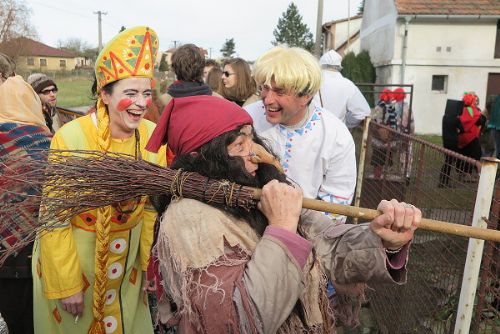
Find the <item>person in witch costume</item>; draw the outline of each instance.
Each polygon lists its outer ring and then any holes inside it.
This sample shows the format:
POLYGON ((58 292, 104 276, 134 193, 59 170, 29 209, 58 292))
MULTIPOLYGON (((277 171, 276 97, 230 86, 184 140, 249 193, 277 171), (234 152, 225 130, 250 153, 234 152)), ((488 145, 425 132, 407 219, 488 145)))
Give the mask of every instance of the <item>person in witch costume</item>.
POLYGON ((262 196, 257 209, 232 208, 215 204, 209 205, 193 199, 173 198, 164 212, 164 206, 158 205, 158 209, 163 213, 154 249, 159 263, 162 285, 166 290, 160 299, 161 321, 178 328, 180 333, 330 333, 335 331, 333 314, 326 293, 326 279, 338 281, 358 291, 364 289, 364 282, 389 282, 400 284, 405 283, 409 244, 421 219, 421 211, 411 205, 394 200, 381 202, 378 207, 383 214, 368 224, 351 225, 335 223, 322 213, 301 209, 302 190, 290 186, 285 176, 272 164, 258 162, 272 160, 264 157, 271 153, 255 153, 257 147, 266 148, 265 143, 255 134, 250 116, 236 104, 210 96, 174 98, 166 108, 154 133, 146 148, 154 152, 166 141, 176 157, 171 168, 196 172, 210 178, 224 179, 244 185, 262 187, 262 196), (170 300, 177 306, 171 307, 170 300))
MULTIPOLYGON (((153 333, 151 317, 143 284, 143 274, 147 269, 153 236, 153 228, 157 214, 145 196, 128 201, 84 212, 68 220, 43 230, 35 244, 33 259, 35 333, 89 333, 93 334, 116 333, 153 333)), ((122 153, 160 165, 165 166, 165 147, 160 148, 159 154, 148 152, 144 148, 154 129, 153 123, 143 119, 151 100, 153 69, 159 43, 156 33, 148 27, 135 27, 122 32, 106 45, 97 58, 95 69, 96 80, 93 89, 97 97, 96 112, 68 123, 56 132, 51 144, 51 149, 78 150, 92 150, 122 153)), ((43 203, 40 211, 43 216, 43 203)))

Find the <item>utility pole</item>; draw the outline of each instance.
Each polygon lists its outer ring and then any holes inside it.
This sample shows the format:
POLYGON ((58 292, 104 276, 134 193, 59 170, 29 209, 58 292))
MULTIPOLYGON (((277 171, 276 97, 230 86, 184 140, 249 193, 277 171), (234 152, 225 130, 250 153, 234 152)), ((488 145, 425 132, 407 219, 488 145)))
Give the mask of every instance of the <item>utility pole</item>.
POLYGON ((346 54, 349 50, 350 44, 350 0, 346 0, 348 1, 348 13, 347 19, 348 17, 347 26, 347 43, 346 54))
POLYGON ((173 40, 174 45, 174 49, 177 49, 177 44, 181 41, 177 40, 173 40))
POLYGON ((98 11, 93 13, 98 15, 98 49, 99 53, 101 51, 103 46, 102 45, 102 15, 107 15, 107 12, 98 11))
POLYGON ((322 28, 323 8, 323 0, 318 0, 317 24, 316 29, 315 53, 315 55, 319 58, 321 55, 321 44, 322 28))
POLYGON ((209 59, 212 59, 211 55, 212 53, 212 49, 214 48, 210 47, 208 48, 209 50, 209 59))

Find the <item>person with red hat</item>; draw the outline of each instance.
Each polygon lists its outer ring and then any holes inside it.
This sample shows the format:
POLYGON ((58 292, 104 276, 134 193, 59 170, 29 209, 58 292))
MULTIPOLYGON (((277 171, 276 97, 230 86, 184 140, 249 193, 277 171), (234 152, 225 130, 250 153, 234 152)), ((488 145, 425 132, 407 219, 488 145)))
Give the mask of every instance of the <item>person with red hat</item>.
MULTIPOLYGON (((383 173, 383 169, 387 162, 388 165, 392 165, 392 153, 391 151, 394 147, 391 134, 387 128, 377 127, 375 132, 373 134, 372 141, 374 148, 371 158, 371 165, 374 166, 374 178, 381 178, 383 173)), ((375 122, 389 127, 395 130, 397 129, 397 117, 393 102, 392 104, 393 96, 391 89, 384 88, 380 94, 379 101, 374 109, 373 120, 375 122)))
POLYGON ((404 88, 398 87, 393 91, 392 96, 395 110, 397 117, 397 130, 401 132, 409 134, 413 134, 415 130, 414 127, 414 121, 413 114, 409 109, 408 103, 405 102, 407 93, 405 92, 404 88))
MULTIPOLYGON (((462 98, 464 105, 462 112, 459 118, 463 128, 463 132, 458 135, 458 152, 461 154, 476 160, 480 160, 482 153, 480 142, 480 137, 481 127, 485 125, 486 119, 484 115, 482 115, 477 105, 477 95, 473 92, 465 92, 462 98)), ((459 168, 461 172, 465 174, 466 181, 473 181, 474 179, 471 173, 475 169, 474 166, 464 161, 459 168)), ((461 173, 461 177, 465 177, 461 173)))
MULTIPOLYGON (((405 134, 413 134, 415 131, 415 124, 412 109, 411 111, 408 104, 405 100, 407 94, 403 87, 398 87, 393 92, 393 103, 396 115, 396 121, 397 125, 396 130, 405 134)), ((394 145, 399 148, 399 173, 405 177, 408 183, 410 177, 413 159, 413 147, 412 143, 404 140, 400 140, 394 145)))
POLYGON ((335 224, 324 214, 302 209, 302 190, 291 186, 285 175, 274 165, 262 162, 265 155, 271 155, 263 140, 255 133, 250 116, 239 106, 226 100, 210 96, 194 96, 172 99, 166 108, 146 148, 154 152, 163 144, 167 142, 176 156, 171 168, 197 173, 210 178, 223 179, 243 185, 262 187, 262 197, 256 209, 236 208, 184 198, 165 198, 163 207, 157 207, 162 216, 155 248, 162 277, 160 285, 166 289, 160 299, 160 314, 166 315, 161 320, 178 329, 182 333, 268 333, 334 332, 334 320, 330 304, 327 298, 325 277, 344 284, 354 283, 358 292, 365 286, 359 282, 382 281, 402 284, 406 279, 406 265, 409 243, 421 219, 420 209, 394 200, 381 202, 377 208, 384 213, 370 223, 357 225, 335 224), (255 147, 262 147, 266 153, 256 153, 255 147))

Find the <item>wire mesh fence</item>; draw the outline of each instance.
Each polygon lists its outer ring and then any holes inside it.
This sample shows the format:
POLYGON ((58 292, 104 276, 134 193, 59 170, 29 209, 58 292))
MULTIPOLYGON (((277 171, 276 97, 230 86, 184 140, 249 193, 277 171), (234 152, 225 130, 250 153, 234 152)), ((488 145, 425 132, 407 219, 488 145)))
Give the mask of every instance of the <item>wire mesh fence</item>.
MULTIPOLYGON (((421 209, 424 217, 460 224, 471 225, 480 171, 479 162, 425 141, 416 137, 397 132, 388 127, 373 122, 369 125, 366 153, 363 170, 362 189, 359 205, 366 207, 376 207, 380 200, 393 198, 414 204, 421 209)), ((413 239, 408 270, 408 283, 402 286, 386 285, 373 285, 369 295, 371 311, 381 333, 452 333, 454 329, 468 244, 467 238, 419 230, 413 239)), ((471 329, 471 333, 500 333, 500 312, 499 243, 487 242, 485 248, 471 329)), ((489 221, 490 228, 498 229, 500 202, 500 188, 497 184, 489 221)))
MULTIPOLYGON (((475 309, 473 321, 471 327, 471 333, 500 333, 500 243, 486 242, 484 250, 479 282, 479 286, 477 292, 477 305, 475 309)), ((493 199, 490 214, 488 221, 488 228, 499 230, 500 226, 499 222, 500 218, 500 179, 497 179, 495 186, 493 199)))

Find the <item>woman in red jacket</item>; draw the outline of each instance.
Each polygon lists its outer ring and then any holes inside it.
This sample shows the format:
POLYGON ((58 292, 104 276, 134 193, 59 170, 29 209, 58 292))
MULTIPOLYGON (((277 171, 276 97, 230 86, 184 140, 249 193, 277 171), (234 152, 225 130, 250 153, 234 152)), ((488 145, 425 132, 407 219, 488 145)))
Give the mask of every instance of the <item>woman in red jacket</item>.
MULTIPOLYGON (((482 154, 480 142, 480 132, 481 128, 485 123, 485 118, 481 113, 477 106, 478 98, 473 92, 465 93, 462 99, 464 103, 464 107, 460 119, 464 131, 458 135, 458 145, 459 153, 472 158, 476 160, 480 160, 482 154)), ((468 163, 464 163, 459 170, 469 174, 473 171, 473 166, 468 163)))

